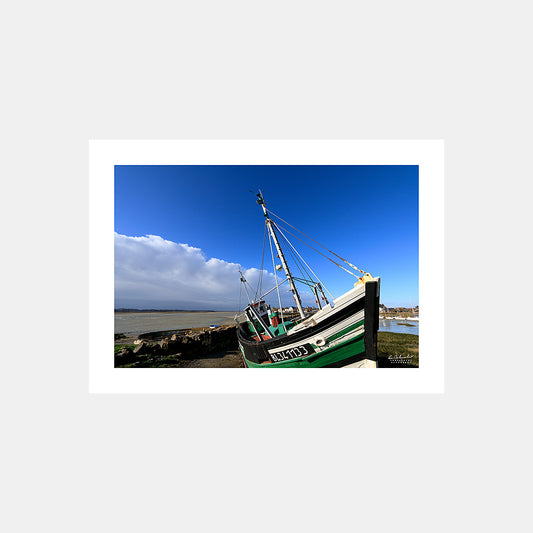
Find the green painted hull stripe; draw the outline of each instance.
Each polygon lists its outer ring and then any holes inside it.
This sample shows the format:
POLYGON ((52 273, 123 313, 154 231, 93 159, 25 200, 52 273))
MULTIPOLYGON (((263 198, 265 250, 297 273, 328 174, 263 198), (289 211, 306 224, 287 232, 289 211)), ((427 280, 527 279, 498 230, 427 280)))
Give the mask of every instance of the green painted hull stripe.
POLYGON ((355 355, 365 353, 364 337, 364 332, 354 338, 341 343, 333 347, 305 358, 268 364, 260 364, 254 363, 246 359, 247 366, 251 368, 264 368, 268 367, 285 368, 318 368, 341 361, 355 355))
POLYGON ((356 329, 364 324, 364 319, 342 330, 327 338, 327 342, 330 342, 338 338, 343 336, 348 333, 356 329))

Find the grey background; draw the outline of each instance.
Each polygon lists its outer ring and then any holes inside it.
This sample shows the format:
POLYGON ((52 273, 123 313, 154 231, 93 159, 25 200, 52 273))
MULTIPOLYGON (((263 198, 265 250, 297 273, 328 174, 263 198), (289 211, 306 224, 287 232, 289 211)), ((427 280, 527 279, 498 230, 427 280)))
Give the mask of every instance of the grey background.
POLYGON ((107 2, 4 2, 0 19, 3 60, 1 89, 3 281, 2 447, 3 529, 7 531, 235 531, 418 531, 530 530, 524 483, 531 473, 528 399, 531 349, 524 315, 531 299, 530 218, 531 136, 530 19, 526 2, 280 2, 107 2), (88 139, 269 138, 446 139, 446 395, 218 396, 88 395, 88 139))

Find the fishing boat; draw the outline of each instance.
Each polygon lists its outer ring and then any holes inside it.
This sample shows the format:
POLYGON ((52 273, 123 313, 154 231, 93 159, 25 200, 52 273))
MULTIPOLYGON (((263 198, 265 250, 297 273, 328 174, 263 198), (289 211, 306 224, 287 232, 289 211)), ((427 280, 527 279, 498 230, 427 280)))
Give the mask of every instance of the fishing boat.
POLYGON ((380 278, 365 272, 301 232, 267 209, 261 190, 257 195, 257 202, 262 208, 266 225, 263 252, 264 257, 266 238, 268 234, 276 283, 274 287, 263 294, 251 297, 248 283, 241 271, 241 281, 248 297, 248 305, 236 316, 238 341, 245 367, 297 368, 344 367, 377 367, 377 332, 379 325, 380 278), (346 266, 310 246, 357 279, 353 287, 335 299, 287 238, 279 222, 275 221, 272 216, 294 229, 343 262, 346 266), (287 283, 294 299, 295 313, 288 315, 281 303, 280 286, 287 283), (296 283, 305 285, 314 296, 316 307, 304 309, 296 283), (289 245, 288 252, 301 276, 294 276, 281 244, 282 239, 289 245), (277 290, 279 307, 274 308, 266 303, 265 296, 277 290), (277 272, 282 270, 284 274, 278 282, 277 272), (282 264, 276 265, 276 259, 282 264))

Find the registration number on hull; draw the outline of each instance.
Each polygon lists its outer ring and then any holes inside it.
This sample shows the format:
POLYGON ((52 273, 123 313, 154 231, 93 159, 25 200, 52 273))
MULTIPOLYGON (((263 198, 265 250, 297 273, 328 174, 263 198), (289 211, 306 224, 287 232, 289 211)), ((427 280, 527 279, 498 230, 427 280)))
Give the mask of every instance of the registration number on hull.
POLYGON ((276 363, 310 355, 315 352, 314 351, 313 347, 308 343, 291 348, 277 352, 269 354, 272 361, 276 363))

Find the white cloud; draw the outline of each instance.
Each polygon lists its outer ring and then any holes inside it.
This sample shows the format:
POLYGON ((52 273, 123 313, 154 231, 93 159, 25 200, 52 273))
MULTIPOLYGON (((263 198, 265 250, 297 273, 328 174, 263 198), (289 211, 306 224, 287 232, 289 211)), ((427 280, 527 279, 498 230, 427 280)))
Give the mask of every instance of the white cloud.
MULTIPOLYGON (((187 245, 166 240, 159 236, 151 235, 140 237, 132 237, 115 233, 115 307, 130 308, 202 309, 211 310, 237 310, 239 306, 240 285, 239 264, 227 262, 216 258, 207 259, 201 249, 187 245)), ((252 287, 256 287, 260 276, 259 268, 242 269, 246 279, 252 287)), ((263 288, 267 290, 275 285, 275 279, 273 274, 263 271, 263 288)), ((285 305, 291 305, 284 284, 280 290, 284 295, 281 302, 285 305)), ((246 294, 242 291, 242 304, 247 301, 246 294)))

